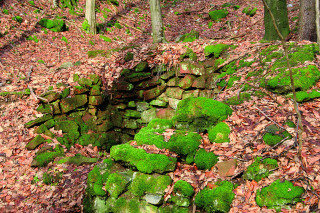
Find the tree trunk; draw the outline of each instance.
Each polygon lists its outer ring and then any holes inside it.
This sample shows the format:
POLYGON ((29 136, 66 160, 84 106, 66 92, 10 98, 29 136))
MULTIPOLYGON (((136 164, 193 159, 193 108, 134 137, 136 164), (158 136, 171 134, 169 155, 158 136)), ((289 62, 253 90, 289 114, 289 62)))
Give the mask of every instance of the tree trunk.
POLYGON ((165 42, 163 26, 161 10, 160 4, 160 0, 150 0, 150 5, 151 17, 152 27, 153 41, 154 43, 158 43, 165 42))
POLYGON ((315 0, 300 0, 300 8, 299 19, 299 23, 298 40, 305 40, 316 41, 317 39, 316 30, 316 26, 315 19, 316 21, 315 4, 315 0))
MULTIPOLYGON (((276 23, 279 30, 282 35, 282 36, 286 38, 290 31, 289 26, 287 8, 286 0, 266 0, 266 2, 269 6, 272 13, 275 18, 276 23)), ((264 40, 270 41, 275 40, 280 40, 275 28, 274 28, 272 20, 268 12, 265 7, 264 10, 264 19, 265 31, 264 40)))
POLYGON ((320 16, 319 11, 320 13, 319 8, 319 4, 320 6, 319 0, 316 0, 316 8, 315 6, 316 10, 316 27, 317 39, 317 43, 320 50, 320 29, 319 20, 320 16))
POLYGON ((96 21, 95 4, 95 0, 86 0, 86 6, 85 17, 88 22, 88 23, 90 27, 89 32, 93 34, 96 34, 96 21))

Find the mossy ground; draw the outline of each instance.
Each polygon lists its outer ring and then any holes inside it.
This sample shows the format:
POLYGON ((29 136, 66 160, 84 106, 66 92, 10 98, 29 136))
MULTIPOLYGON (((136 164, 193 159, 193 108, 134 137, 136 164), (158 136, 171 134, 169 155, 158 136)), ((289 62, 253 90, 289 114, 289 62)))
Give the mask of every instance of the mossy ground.
POLYGON ((263 160, 261 160, 261 157, 257 157, 253 163, 248 167, 244 174, 243 178, 245 179, 259 181, 263 178, 265 178, 269 176, 270 172, 270 170, 274 169, 278 167, 278 164, 276 160, 274 159, 267 158, 263 160))

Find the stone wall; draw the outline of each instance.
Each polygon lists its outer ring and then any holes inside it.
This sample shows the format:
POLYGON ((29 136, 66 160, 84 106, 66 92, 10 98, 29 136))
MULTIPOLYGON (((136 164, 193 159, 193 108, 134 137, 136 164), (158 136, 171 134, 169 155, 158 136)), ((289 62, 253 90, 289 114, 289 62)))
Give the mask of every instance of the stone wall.
POLYGON ((114 83, 111 91, 110 100, 110 104, 118 109, 123 118, 122 129, 128 132, 134 133, 143 126, 153 119, 158 118, 170 119, 174 116, 175 110, 179 101, 188 97, 202 97, 213 98, 221 90, 216 86, 218 73, 214 73, 215 68, 208 63, 181 62, 177 67, 168 68, 163 65, 158 66, 152 69, 148 66, 147 62, 140 62, 137 66, 130 70, 125 68, 121 73, 120 77, 114 83))

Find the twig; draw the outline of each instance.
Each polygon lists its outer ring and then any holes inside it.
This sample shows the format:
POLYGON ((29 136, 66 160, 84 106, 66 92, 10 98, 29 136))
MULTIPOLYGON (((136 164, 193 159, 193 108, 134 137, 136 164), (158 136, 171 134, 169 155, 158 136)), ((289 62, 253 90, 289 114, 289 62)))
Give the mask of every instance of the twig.
POLYGON ((292 93, 293 91, 294 108, 298 117, 298 134, 299 146, 298 153, 301 160, 302 163, 302 134, 303 130, 302 117, 297 105, 297 100, 296 96, 295 85, 293 77, 293 73, 289 59, 288 52, 288 48, 284 38, 281 33, 276 23, 275 17, 274 17, 272 12, 265 0, 262 0, 265 7, 270 15, 273 25, 278 35, 281 40, 282 45, 284 49, 288 70, 289 68, 289 73, 291 85, 292 93))
POLYGON ((28 87, 30 90, 31 95, 35 97, 35 98, 43 101, 48 103, 49 105, 49 101, 46 99, 39 96, 35 94, 32 87, 28 85, 28 87))
POLYGON ((28 83, 31 79, 31 75, 33 71, 33 67, 32 65, 27 73, 27 77, 26 75, 27 79, 26 83, 27 81, 28 83))
POLYGON ((259 108, 255 107, 254 108, 256 109, 260 112, 267 118, 280 128, 286 131, 288 131, 286 129, 277 123, 273 120, 261 110, 259 108))

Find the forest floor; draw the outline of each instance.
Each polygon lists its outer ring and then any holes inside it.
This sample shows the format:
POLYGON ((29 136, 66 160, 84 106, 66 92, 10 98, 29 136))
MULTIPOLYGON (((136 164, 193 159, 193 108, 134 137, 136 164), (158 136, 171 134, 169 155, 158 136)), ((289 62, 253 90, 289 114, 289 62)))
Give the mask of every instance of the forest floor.
MULTIPOLYGON (((170 0, 162 1, 163 22, 166 29, 165 33, 168 43, 157 46, 152 44, 150 14, 147 0, 125 0, 116 6, 98 1, 97 21, 102 24, 115 19, 122 25, 128 25, 120 29, 113 27, 113 31, 105 34, 114 41, 107 43, 97 35, 89 35, 80 29, 85 16, 71 15, 67 9, 51 9, 51 1, 37 0, 34 6, 26 1, 9 0, 0 2, 0 33, 9 32, 0 39, 0 92, 22 91, 30 87, 34 91, 33 95, 20 97, 15 95, 0 96, 0 212, 80 212, 88 173, 94 165, 77 166, 73 165, 57 165, 51 164, 43 168, 31 168, 30 164, 36 152, 24 149, 27 142, 35 136, 34 129, 24 129, 24 124, 32 119, 41 115, 35 110, 39 103, 37 96, 47 91, 50 85, 56 91, 60 91, 66 87, 57 88, 56 83, 64 83, 67 87, 74 86, 73 77, 75 73, 84 76, 94 73, 102 76, 105 89, 110 88, 114 79, 118 77, 121 70, 125 68, 131 68, 142 60, 147 60, 151 66, 162 63, 172 66, 178 63, 181 56, 189 46, 198 56, 199 60, 204 60, 203 50, 205 45, 215 42, 238 45, 237 49, 230 53, 231 57, 236 57, 244 52, 251 53, 253 60, 261 48, 258 41, 262 39, 264 34, 263 17, 263 6, 260 0, 237 1, 231 1, 241 6, 239 10, 229 9, 230 13, 225 20, 208 27, 209 19, 207 14, 212 9, 218 8, 227 1, 219 0, 186 0, 182 1, 170 0), (46 33, 37 24, 41 17, 53 17, 55 16, 64 17, 69 28, 66 32, 57 33, 50 31, 46 33), (176 43, 175 38, 192 30, 200 31, 200 39, 187 43, 176 43), (42 181, 42 174, 47 171, 62 174, 60 182, 55 185, 45 185, 42 181), (87 51, 98 49, 109 50, 122 47, 122 51, 110 51, 110 57, 88 58, 87 51), (258 7, 256 15, 251 17, 242 13, 243 7, 258 7), (63 69, 58 69, 65 61, 74 63, 79 61, 81 65, 63 69), (128 51, 134 52, 134 60, 126 63, 123 58, 128 51), (21 25, 11 18, 18 15, 23 18, 21 25), (29 35, 36 35, 39 41, 25 40, 29 35), (147 55, 149 51, 155 54, 151 57, 147 55), (9 14, 3 13, 3 9, 7 9, 9 14), (40 13, 33 12, 40 8, 40 13), (65 36, 67 42, 61 40, 65 36), (127 3, 125 8, 123 2, 127 3)), ((232 157, 246 159, 240 166, 245 169, 252 161, 255 156, 279 155, 279 169, 266 179, 259 182, 247 181, 239 185, 235 190, 235 197, 230 212, 276 212, 272 210, 258 207, 254 200, 256 190, 268 185, 273 181, 279 178, 293 181, 297 185, 302 186, 307 190, 303 197, 304 201, 283 212, 308 212, 320 208, 320 162, 320 100, 316 99, 298 106, 303 116, 304 131, 303 136, 304 141, 302 151, 303 163, 297 157, 297 148, 288 149, 294 138, 270 151, 266 145, 261 144, 262 130, 273 122, 284 123, 287 119, 296 120, 292 101, 281 96, 271 94, 262 98, 254 97, 249 101, 231 107, 234 111, 227 121, 232 131, 229 145, 213 145, 212 150, 218 155, 224 154, 228 158, 232 157)), ((290 41, 295 41, 299 6, 299 0, 287 0, 292 37, 290 41)), ((76 146, 67 155, 72 156, 77 153, 87 156, 104 158, 102 154, 92 147, 81 148, 76 146)), ((226 89, 216 99, 220 101, 237 94, 239 90, 226 89)), ((245 80, 244 75, 256 68, 255 64, 239 71, 243 78, 237 83, 241 85, 245 80)), ((196 171, 198 179, 203 178, 204 171, 196 171)), ((84 8, 85 0, 80 0, 78 8, 84 8)), ((314 62, 319 67, 319 55, 314 62)), ((182 177, 184 171, 180 168, 182 177)), ((320 87, 319 81, 316 87, 320 87)))

